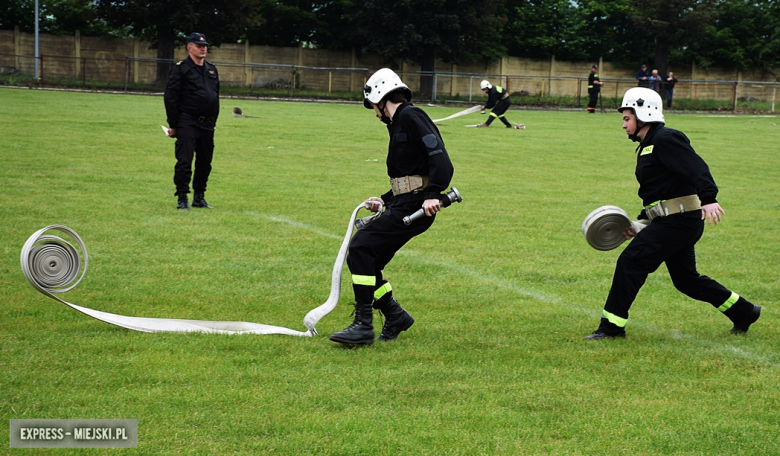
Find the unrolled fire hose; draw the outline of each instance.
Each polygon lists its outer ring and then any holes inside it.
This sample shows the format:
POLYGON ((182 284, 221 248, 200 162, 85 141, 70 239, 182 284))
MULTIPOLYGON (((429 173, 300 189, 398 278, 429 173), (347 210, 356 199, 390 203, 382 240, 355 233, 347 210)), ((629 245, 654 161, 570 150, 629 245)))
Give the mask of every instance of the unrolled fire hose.
MULTIPOLYGON (((26 278, 39 292, 95 319, 132 330, 146 332, 191 332, 241 334, 280 334, 307 337, 317 335, 315 325, 335 308, 339 300, 340 294, 342 272, 358 212, 362 208, 370 208, 369 203, 363 202, 353 212, 333 268, 330 294, 326 302, 311 311, 304 317, 303 322, 308 331, 299 331, 282 327, 255 323, 228 321, 210 321, 133 317, 124 316, 95 310, 79 306, 65 301, 54 295, 66 292, 74 288, 85 275, 88 265, 88 256, 85 244, 75 231, 63 225, 50 225, 35 232, 24 244, 21 254, 21 266, 26 278), (59 231, 69 236, 78 247, 58 236, 46 233, 50 231, 59 231), (79 254, 80 249, 83 259, 79 254)), ((362 220, 378 217, 382 209, 381 204, 379 210, 373 215, 362 220)))
POLYGON ((603 251, 614 250, 626 240, 623 234, 625 230, 628 226, 632 226, 637 233, 645 227, 648 221, 647 220, 637 221, 631 221, 625 211, 618 207, 609 205, 598 208, 590 213, 583 222, 582 227, 582 231, 588 243, 595 249, 603 251))
POLYGON ((441 122, 469 114, 479 111, 481 108, 481 106, 473 106, 475 107, 468 108, 464 110, 452 115, 441 119, 434 120, 431 122, 437 123, 441 122))

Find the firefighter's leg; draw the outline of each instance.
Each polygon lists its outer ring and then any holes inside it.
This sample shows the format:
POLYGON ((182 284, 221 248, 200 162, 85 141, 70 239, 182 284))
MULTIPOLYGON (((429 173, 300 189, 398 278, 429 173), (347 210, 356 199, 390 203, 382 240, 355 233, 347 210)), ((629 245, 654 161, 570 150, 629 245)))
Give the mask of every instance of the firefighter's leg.
POLYGON ((679 291, 696 300, 707 302, 720 311, 731 320, 734 325, 731 331, 733 333, 742 333, 747 332, 749 326, 759 318, 761 307, 753 304, 737 294, 729 290, 716 281, 706 276, 700 275, 696 269, 695 252, 694 245, 682 250, 666 261, 667 268, 675 286, 679 291))

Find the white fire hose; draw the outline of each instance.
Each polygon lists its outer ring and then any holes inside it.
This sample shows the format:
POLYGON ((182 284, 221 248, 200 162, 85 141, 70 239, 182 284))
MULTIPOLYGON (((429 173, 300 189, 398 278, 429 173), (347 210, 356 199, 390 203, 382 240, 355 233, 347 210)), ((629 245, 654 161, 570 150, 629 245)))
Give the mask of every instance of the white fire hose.
MULTIPOLYGON (((241 334, 281 334, 306 337, 317 335, 315 325, 326 315, 335 309, 340 297, 341 277, 357 214, 361 208, 369 208, 368 203, 361 203, 353 212, 333 268, 330 294, 325 303, 307 313, 302 322, 309 329, 303 332, 281 327, 256 323, 227 321, 210 321, 156 318, 130 317, 90 309, 67 302, 59 298, 55 294, 67 292, 75 287, 85 275, 88 265, 88 255, 84 243, 75 231, 63 225, 50 225, 34 233, 23 246, 20 259, 23 272, 28 281, 41 293, 87 315, 104 322, 136 331, 149 332, 191 332, 241 334), (77 244, 78 249, 71 243, 61 237, 44 233, 48 231, 59 231, 68 235, 77 244), (80 249, 83 259, 78 255, 80 249)), ((373 217, 379 216, 382 210, 381 206, 373 217)))
POLYGON ((588 243, 595 249, 603 251, 614 250, 626 240, 623 234, 625 230, 628 226, 632 226, 637 233, 643 229, 646 225, 647 220, 637 221, 630 221, 627 213, 618 206, 603 206, 591 212, 584 220, 582 226, 582 231, 588 243))
POLYGON ((441 119, 434 120, 431 122, 437 123, 441 122, 455 118, 465 115, 480 111, 481 107, 481 106, 477 105, 479 106, 474 106, 466 109, 457 113, 441 119))

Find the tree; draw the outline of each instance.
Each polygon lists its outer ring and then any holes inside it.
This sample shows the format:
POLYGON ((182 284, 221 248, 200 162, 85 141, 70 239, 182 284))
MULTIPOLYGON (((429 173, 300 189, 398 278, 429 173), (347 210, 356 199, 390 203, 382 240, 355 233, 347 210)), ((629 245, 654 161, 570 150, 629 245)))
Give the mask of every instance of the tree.
POLYGON ((359 34, 348 21, 348 16, 356 6, 349 0, 304 1, 300 0, 261 0, 257 15, 261 16, 260 24, 247 30, 245 36, 251 43, 272 46, 298 46, 302 44, 314 48, 324 48, 337 50, 350 49, 359 43, 359 34))
POLYGON ((378 53, 389 61, 397 58, 419 62, 421 66, 420 90, 422 97, 431 96, 433 79, 425 72, 433 72, 435 60, 439 57, 446 62, 489 60, 505 55, 506 49, 497 34, 505 19, 498 14, 504 0, 365 0, 360 11, 353 16, 354 22, 359 26, 364 40, 363 50, 378 53))
POLYGON ((585 49, 589 36, 584 10, 577 4, 569 0, 507 0, 508 20, 501 34, 506 40, 510 54, 535 59, 548 59, 554 55, 561 60, 585 60, 589 58, 585 49))
POLYGON ((756 68, 775 75, 774 69, 780 67, 780 2, 775 1, 757 2, 745 0, 727 0, 722 5, 722 12, 697 42, 685 50, 685 57, 703 67, 714 65, 725 66, 745 70, 751 68, 756 68))
POLYGON ((717 0, 630 0, 633 11, 631 18, 636 28, 644 32, 654 45, 655 53, 655 68, 662 74, 666 74, 668 69, 670 49, 682 49, 697 41, 698 37, 706 33, 707 29, 719 13, 717 0))
MULTIPOLYGON (((96 0, 97 9, 100 17, 114 27, 127 27, 132 35, 152 42, 151 48, 157 48, 157 59, 173 60, 175 46, 183 44, 189 34, 197 31, 205 34, 211 45, 218 46, 223 42, 236 40, 248 27, 256 23, 256 11, 258 0, 173 0, 155 1, 133 0, 96 0)), ((161 62, 157 67, 157 82, 162 85, 166 80, 169 65, 161 62)))
MULTIPOLYGON (((39 32, 57 35, 73 35, 77 29, 84 36, 109 36, 118 34, 104 22, 97 19, 97 13, 92 0, 53 0, 39 3, 39 32)), ((7 29, 11 30, 18 26, 20 31, 30 33, 35 33, 35 0, 24 0, 18 1, 0 0, 0 29, 7 29)))

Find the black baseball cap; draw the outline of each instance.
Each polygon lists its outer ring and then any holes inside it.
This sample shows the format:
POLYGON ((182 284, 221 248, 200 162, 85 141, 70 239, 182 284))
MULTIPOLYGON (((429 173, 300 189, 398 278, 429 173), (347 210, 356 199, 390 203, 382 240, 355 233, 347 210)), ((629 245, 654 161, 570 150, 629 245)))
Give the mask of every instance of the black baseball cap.
POLYGON ((195 32, 188 37, 187 42, 188 43, 196 43, 205 45, 209 45, 210 44, 206 39, 205 35, 201 33, 195 32))
POLYGON ((593 67, 591 68, 598 69, 598 65, 596 64, 595 64, 591 66, 593 67))

